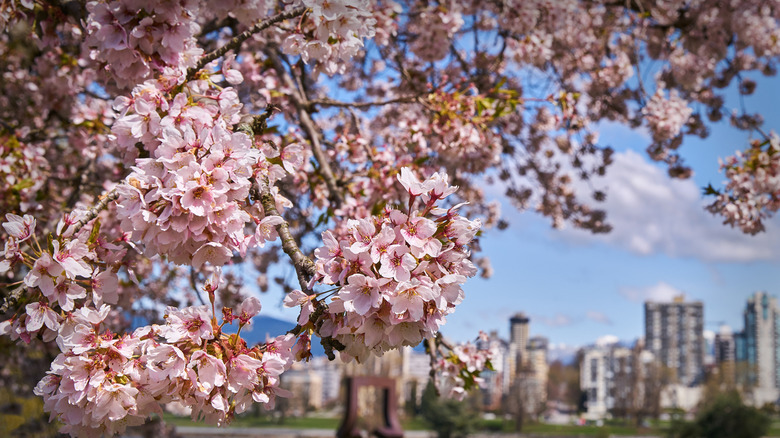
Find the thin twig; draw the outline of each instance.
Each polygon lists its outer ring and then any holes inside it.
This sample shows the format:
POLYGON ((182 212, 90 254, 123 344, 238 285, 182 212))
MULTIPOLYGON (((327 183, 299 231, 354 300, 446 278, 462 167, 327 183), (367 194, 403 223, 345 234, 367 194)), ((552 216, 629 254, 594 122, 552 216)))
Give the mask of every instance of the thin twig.
POLYGON ((364 108, 376 106, 380 106, 398 103, 413 103, 418 102, 420 96, 404 96, 396 98, 382 101, 356 102, 346 102, 329 99, 314 99, 309 101, 310 105, 315 105, 335 107, 364 108))
POLYGON ((299 7, 286 12, 281 13, 265 20, 260 21, 250 28, 233 38, 225 45, 203 56, 196 65, 188 70, 186 78, 188 81, 193 79, 197 73, 207 64, 223 56, 230 50, 237 50, 241 45, 245 41, 253 35, 262 31, 282 21, 301 15, 306 11, 306 7, 299 7))
POLYGON ((275 70, 280 77, 284 80, 285 84, 291 91, 289 96, 296 108, 301 125, 307 135, 312 147, 312 152, 320 167, 320 172, 329 190, 331 199, 340 206, 344 204, 344 197, 338 185, 329 161, 322 149, 318 130, 309 113, 312 103, 308 100, 302 87, 296 85, 295 81, 288 71, 284 67, 281 62, 281 54, 277 51, 276 56, 271 56, 275 70))
POLYGON ((24 294, 27 290, 27 288, 24 284, 11 291, 4 298, 2 306, 0 306, 0 314, 4 314, 10 310, 12 306, 16 304, 24 294))
POLYGON ((276 111, 280 111, 280 108, 272 104, 267 104, 265 111, 261 114, 257 115, 252 118, 251 122, 239 124, 237 130, 249 133, 251 137, 255 135, 261 135, 267 128, 267 121, 276 111))
POLYGON ((90 208, 86 213, 79 221, 75 223, 73 230, 72 235, 76 235, 81 228, 91 221, 96 218, 99 213, 106 208, 110 202, 116 200, 119 195, 115 187, 114 189, 102 196, 97 204, 90 208))
POLYGON ((202 296, 198 287, 197 286, 196 273, 195 269, 191 265, 190 270, 190 284, 197 297, 201 304, 202 305, 206 305, 206 303, 202 296))
POLYGON ((444 339, 444 338, 441 332, 437 333, 436 338, 437 342, 443 346, 444 347, 450 350, 454 350, 454 347, 448 342, 444 339))

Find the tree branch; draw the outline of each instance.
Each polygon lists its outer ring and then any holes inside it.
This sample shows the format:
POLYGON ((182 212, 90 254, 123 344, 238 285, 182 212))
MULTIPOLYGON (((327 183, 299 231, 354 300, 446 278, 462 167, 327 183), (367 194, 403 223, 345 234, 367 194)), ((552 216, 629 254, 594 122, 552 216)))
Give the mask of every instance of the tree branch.
POLYGON ((450 343, 446 341, 440 331, 436 335, 436 339, 439 344, 448 349, 452 351, 454 348, 450 343))
MULTIPOLYGON (((301 288, 305 291, 309 289, 308 284, 317 271, 314 262, 301 251, 289 229, 288 223, 284 221, 275 227, 281 239, 283 250, 291 260, 296 271, 301 288)), ((282 217, 276 208, 274 196, 271 194, 268 182, 265 178, 258 177, 255 180, 257 191, 266 216, 274 215, 282 217)))
POLYGON ((81 228, 91 221, 96 218, 98 214, 108 206, 108 203, 117 199, 119 195, 115 187, 114 189, 102 196, 97 204, 92 207, 86 212, 85 216, 75 223, 72 235, 73 234, 75 236, 81 228))
POLYGON ((303 14, 307 8, 303 7, 299 7, 258 22, 250 28, 233 38, 225 45, 203 56, 194 67, 190 68, 187 72, 186 80, 188 81, 193 79, 197 72, 209 63, 223 56, 230 50, 237 50, 241 45, 245 41, 253 35, 262 31, 280 22, 303 14))
POLYGON ((265 111, 261 114, 253 116, 250 122, 240 124, 236 127, 236 130, 247 132, 252 138, 255 134, 260 135, 267 129, 267 120, 272 116, 275 111, 279 111, 281 109, 272 104, 267 104, 265 111))
POLYGON ((439 396, 440 394, 438 384, 438 376, 436 368, 437 355, 438 351, 437 342, 437 336, 433 337, 424 339, 426 350, 429 356, 430 364, 429 376, 435 390, 436 395, 439 396))
POLYGON ((320 167, 320 171, 331 195, 330 197, 339 205, 344 204, 344 198, 338 185, 335 176, 328 160, 322 148, 318 130, 309 113, 312 103, 307 98, 304 91, 298 87, 290 74, 283 66, 280 59, 281 55, 277 51, 276 56, 271 56, 275 70, 280 78, 281 77, 287 87, 291 90, 290 97, 297 111, 300 122, 302 127, 306 133, 312 146, 312 152, 320 167))
POLYGON ((17 303, 27 290, 24 284, 11 291, 7 295, 3 296, 3 303, 0 307, 0 315, 2 315, 9 311, 13 305, 17 303))
POLYGON ((413 96, 405 96, 382 101, 358 102, 346 102, 329 99, 318 99, 310 100, 308 104, 315 105, 335 107, 366 108, 376 106, 380 106, 399 103, 413 103, 418 102, 420 96, 417 95, 413 96))

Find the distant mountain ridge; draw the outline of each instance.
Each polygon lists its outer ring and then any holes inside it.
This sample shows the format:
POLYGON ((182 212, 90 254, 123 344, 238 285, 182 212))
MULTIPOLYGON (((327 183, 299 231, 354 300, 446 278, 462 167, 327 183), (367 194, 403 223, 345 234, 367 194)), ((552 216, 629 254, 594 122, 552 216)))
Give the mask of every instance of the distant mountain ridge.
MULTIPOLYGON (((259 315, 252 319, 252 326, 250 332, 246 327, 242 329, 241 336, 247 343, 248 346, 251 347, 264 342, 268 339, 285 334, 289 330, 295 327, 295 322, 287 321, 267 316, 259 315)), ((319 337, 312 337, 312 346, 311 351, 313 356, 325 356, 324 349, 319 342, 319 337)), ((226 332, 235 333, 235 328, 226 332)), ((236 323, 232 325, 235 327, 236 323)))

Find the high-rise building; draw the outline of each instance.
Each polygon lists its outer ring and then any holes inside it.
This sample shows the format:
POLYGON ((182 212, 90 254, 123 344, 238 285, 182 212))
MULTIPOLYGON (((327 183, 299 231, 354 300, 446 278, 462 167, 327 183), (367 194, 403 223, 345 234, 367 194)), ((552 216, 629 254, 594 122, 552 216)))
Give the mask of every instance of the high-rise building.
POLYGON ((703 302, 685 302, 683 296, 678 296, 671 302, 645 302, 645 334, 646 348, 653 353, 663 365, 674 371, 678 382, 684 385, 693 385, 699 383, 703 376, 704 349, 705 345, 703 334, 703 302))
POLYGON ((529 339, 527 351, 528 360, 527 361, 533 374, 533 378, 538 385, 536 391, 539 399, 543 402, 547 400, 547 386, 549 371, 549 366, 547 362, 548 350, 548 338, 540 336, 536 336, 529 339))
POLYGON ((630 392, 634 389, 624 377, 630 374, 633 359, 631 349, 615 344, 605 344, 585 348, 580 362, 580 387, 585 396, 586 418, 593 420, 602 419, 617 406, 615 401, 619 402, 623 397, 618 391, 630 392))
POLYGON ((740 369, 745 375, 738 376, 739 380, 753 387, 754 404, 759 405, 768 402, 774 402, 778 398, 780 385, 780 313, 776 297, 770 297, 766 292, 757 292, 749 298, 744 313, 744 327, 743 331, 735 335, 735 351, 736 361, 741 365, 740 369))
POLYGON ((547 354, 547 339, 542 337, 529 338, 530 332, 529 328, 530 318, 523 313, 516 313, 510 320, 510 339, 508 351, 507 369, 509 378, 510 397, 516 397, 525 412, 531 415, 537 415, 546 403, 546 387, 548 375, 547 354))
POLYGON ((736 353, 735 338, 729 326, 723 324, 720 328, 719 333, 715 334, 714 347, 714 355, 716 364, 733 363, 736 359, 736 353))
POLYGON ((717 368, 717 372, 722 374, 723 381, 731 384, 735 382, 736 372, 735 364, 736 360, 736 346, 735 337, 728 325, 721 325, 719 333, 715 334, 714 343, 714 358, 717 368))
POLYGON ((528 361, 528 354, 527 350, 529 339, 529 326, 530 318, 521 312, 510 318, 510 333, 508 370, 510 378, 510 385, 513 383, 516 376, 528 361))
POLYGON ((529 326, 530 318, 521 312, 514 315, 510 320, 510 343, 517 345, 519 351, 525 351, 528 345, 529 339, 529 326))

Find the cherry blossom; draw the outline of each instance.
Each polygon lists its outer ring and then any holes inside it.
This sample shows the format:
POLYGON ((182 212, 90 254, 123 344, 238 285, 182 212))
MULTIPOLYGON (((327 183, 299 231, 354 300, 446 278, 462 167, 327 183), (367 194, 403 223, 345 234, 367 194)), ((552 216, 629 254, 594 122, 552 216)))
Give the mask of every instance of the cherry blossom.
MULTIPOLYGON (((493 269, 476 242, 483 228, 505 228, 495 186, 517 207, 541 213, 556 227, 570 225, 601 233, 611 230, 606 214, 574 189, 609 171, 614 151, 600 143, 597 130, 607 122, 649 130, 648 157, 666 164, 672 177, 689 177, 684 145, 691 136, 706 137, 712 125, 727 122, 756 139, 722 164, 726 186, 705 189, 714 200, 708 209, 744 232, 756 234, 778 209, 778 136, 764 131, 762 117, 743 108, 728 114, 729 89, 747 95, 761 91, 755 74, 775 75, 780 50, 778 17, 761 1, 678 3, 552 1, 232 0, 209 3, 199 0, 104 0, 66 3, 15 1, 0 4, 0 201, 2 213, 0 273, 9 289, 2 306, 0 333, 15 343, 9 354, 20 364, 26 355, 57 347, 61 351, 35 389, 46 409, 73 436, 113 435, 142 422, 169 402, 188 406, 192 416, 220 426, 258 402, 272 407, 284 372, 296 361, 307 360, 319 336, 330 357, 354 361, 427 340, 443 392, 459 398, 479 382, 479 370, 489 366, 489 353, 471 345, 448 347, 439 333, 447 318, 466 297, 463 286, 474 275, 488 276, 493 269), (269 288, 277 263, 290 263, 296 275, 282 278, 287 306, 300 308, 298 323, 289 333, 256 346, 247 345, 240 332, 262 308, 249 287, 269 288), (141 315, 152 323, 128 333, 129 319, 141 315), (237 334, 223 330, 238 319, 237 334)), ((602 201, 609 193, 593 186, 593 199, 602 201)))

